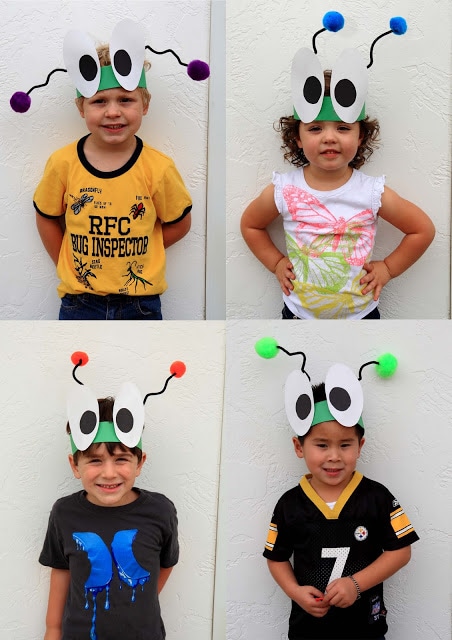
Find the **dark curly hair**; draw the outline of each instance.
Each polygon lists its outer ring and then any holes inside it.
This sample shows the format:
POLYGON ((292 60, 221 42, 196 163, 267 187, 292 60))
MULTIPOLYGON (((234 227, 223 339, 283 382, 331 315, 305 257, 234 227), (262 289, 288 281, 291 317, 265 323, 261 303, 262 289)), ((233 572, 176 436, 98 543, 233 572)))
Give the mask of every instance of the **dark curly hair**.
MULTIPOLYGON (((99 421, 113 421, 113 411, 114 399, 111 397, 98 399, 99 409, 99 421)), ((138 447, 130 448, 119 442, 109 442, 105 443, 108 454, 112 456, 117 448, 124 452, 129 452, 136 456, 139 462, 141 462, 142 456, 142 450, 138 447)), ((92 443, 85 452, 80 452, 78 449, 73 455, 74 462, 77 466, 80 456, 84 453, 91 452, 99 447, 101 443, 92 443)), ((69 423, 66 424, 66 431, 69 435, 71 432, 69 423)))
MULTIPOLYGON (((284 159, 297 167, 301 167, 309 164, 308 160, 304 154, 303 149, 298 148, 297 142, 299 138, 299 130, 300 120, 296 120, 293 116, 284 116, 280 118, 279 123, 274 125, 275 130, 281 133, 283 141, 281 148, 284 152, 284 159)), ((380 127, 377 119, 370 119, 367 115, 364 120, 359 121, 360 127, 360 132, 363 138, 354 158, 348 165, 355 169, 359 169, 370 157, 375 149, 378 145, 378 138, 380 127)), ((325 83, 325 96, 330 96, 330 88, 331 70, 324 71, 325 83)))

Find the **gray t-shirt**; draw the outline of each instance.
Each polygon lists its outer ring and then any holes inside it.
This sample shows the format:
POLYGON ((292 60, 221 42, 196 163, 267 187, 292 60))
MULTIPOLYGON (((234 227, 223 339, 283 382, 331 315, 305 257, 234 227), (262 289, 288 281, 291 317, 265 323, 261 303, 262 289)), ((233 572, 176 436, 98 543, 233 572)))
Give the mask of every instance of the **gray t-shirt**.
POLYGON ((39 562, 52 568, 69 570, 71 579, 63 619, 63 640, 164 640, 165 632, 158 599, 157 584, 160 569, 174 566, 178 562, 177 515, 173 503, 162 494, 134 488, 139 495, 134 502, 118 507, 102 507, 88 502, 84 490, 60 499, 52 507, 47 532, 39 562))

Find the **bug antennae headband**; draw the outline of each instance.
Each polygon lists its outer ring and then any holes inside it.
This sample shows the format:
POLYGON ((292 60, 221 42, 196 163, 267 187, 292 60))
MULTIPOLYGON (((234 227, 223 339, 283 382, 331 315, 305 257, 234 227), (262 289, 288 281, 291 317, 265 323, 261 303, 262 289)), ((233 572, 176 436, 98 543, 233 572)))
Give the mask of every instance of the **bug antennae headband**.
POLYGON ((99 406, 97 398, 91 390, 85 386, 75 375, 77 368, 86 365, 89 359, 85 352, 74 352, 71 357, 74 367, 72 373, 73 379, 80 385, 73 389, 68 399, 67 409, 72 452, 79 450, 84 452, 92 443, 113 442, 120 443, 130 448, 138 447, 142 448, 141 438, 144 426, 144 405, 149 395, 159 395, 165 392, 169 382, 174 377, 179 378, 183 376, 186 370, 185 364, 179 361, 173 362, 170 368, 170 375, 167 379, 161 391, 147 394, 143 400, 140 392, 136 386, 129 382, 123 384, 113 404, 113 421, 99 421, 99 406))
POLYGON ((375 364, 378 376, 385 378, 392 376, 397 368, 397 359, 391 354, 384 354, 377 360, 367 362, 360 367, 358 379, 349 367, 340 363, 335 364, 330 367, 325 378, 325 390, 326 400, 315 402, 309 376, 305 370, 306 357, 303 352, 291 353, 278 345, 274 338, 263 338, 255 344, 255 351, 262 357, 268 359, 275 357, 280 349, 289 355, 304 355, 303 366, 301 370, 292 371, 287 378, 285 386, 285 409, 290 424, 298 436, 305 436, 311 427, 321 422, 333 420, 346 427, 351 427, 358 425, 364 428, 362 417, 363 403, 363 391, 360 383, 362 370, 370 364, 375 364))
POLYGON ((316 37, 326 30, 336 32, 343 28, 345 20, 339 12, 327 12, 323 18, 324 28, 313 34, 312 49, 302 48, 297 51, 292 61, 291 84, 295 119, 307 123, 314 121, 340 121, 351 123, 362 120, 366 117, 365 102, 368 84, 368 68, 373 64, 373 50, 377 41, 389 34, 402 35, 407 31, 406 21, 400 17, 390 18, 390 30, 377 37, 371 45, 370 62, 367 68, 357 49, 345 49, 332 67, 329 96, 325 96, 325 85, 324 72, 317 56, 316 37))
POLYGON ((94 43, 86 33, 77 30, 69 31, 64 40, 63 53, 66 69, 58 68, 51 71, 48 75, 45 83, 35 85, 25 93, 20 91, 13 94, 10 100, 10 105, 14 111, 24 113, 30 108, 31 102, 30 93, 35 89, 47 86, 52 75, 59 71, 68 72, 77 89, 77 95, 89 98, 102 90, 120 87, 128 91, 132 91, 138 87, 146 88, 146 81, 144 65, 146 48, 158 55, 172 53, 181 66, 187 67, 187 73, 191 79, 198 81, 204 80, 210 76, 210 70, 208 64, 200 60, 194 60, 187 64, 183 62, 173 49, 158 51, 145 44, 145 35, 141 25, 129 20, 124 20, 114 27, 109 47, 111 65, 101 66, 94 43))

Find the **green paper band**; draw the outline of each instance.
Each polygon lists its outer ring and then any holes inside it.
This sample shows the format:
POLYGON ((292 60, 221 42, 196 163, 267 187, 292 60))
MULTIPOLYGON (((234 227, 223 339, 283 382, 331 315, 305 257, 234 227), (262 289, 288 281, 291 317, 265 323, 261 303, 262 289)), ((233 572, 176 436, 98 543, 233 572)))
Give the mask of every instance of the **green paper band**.
MULTIPOLYGON (((336 113, 330 96, 325 96, 323 100, 322 106, 320 111, 318 115, 314 121, 343 121, 336 113)), ((360 114, 356 121, 362 120, 366 117, 366 113, 365 104, 364 104, 360 114)), ((301 120, 294 107, 294 119, 302 121, 301 120)))
MULTIPOLYGON (((120 441, 116 434, 114 427, 114 423, 109 421, 99 422, 99 427, 96 435, 92 443, 105 443, 107 442, 120 443, 120 441)), ((73 454, 78 450, 73 440, 72 435, 70 435, 70 439, 72 451, 73 454)), ((142 450, 142 440, 141 438, 136 446, 142 450)))
MULTIPOLYGON (((121 86, 116 77, 114 73, 111 65, 109 66, 103 66, 100 68, 101 72, 101 76, 98 91, 115 88, 120 88, 121 86)), ((145 71, 144 67, 137 87, 143 88, 147 88, 145 71)), ((77 89, 77 97, 83 97, 77 89)))
MULTIPOLYGON (((314 404, 314 413, 313 420, 311 426, 313 426, 322 422, 331 421, 338 421, 331 413, 326 400, 324 400, 314 404)), ((356 424, 360 425, 364 429, 363 421, 361 416, 356 424)))

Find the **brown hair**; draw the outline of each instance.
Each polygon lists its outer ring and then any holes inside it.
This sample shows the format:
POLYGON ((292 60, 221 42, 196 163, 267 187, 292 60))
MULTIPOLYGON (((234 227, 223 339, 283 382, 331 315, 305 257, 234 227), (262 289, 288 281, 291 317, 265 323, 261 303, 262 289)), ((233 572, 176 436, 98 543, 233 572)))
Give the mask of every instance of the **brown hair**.
MULTIPOLYGON (((119 442, 108 442, 106 443, 93 443, 83 452, 77 450, 73 455, 74 464, 77 465, 81 455, 95 451, 101 444, 105 444, 107 451, 110 456, 114 455, 115 451, 118 449, 123 452, 129 452, 136 456, 139 462, 141 462, 142 456, 142 450, 138 447, 134 447, 130 448, 119 442)), ((113 412, 114 398, 110 397, 98 399, 99 409, 99 421, 113 421, 113 412)), ((71 432, 69 423, 66 424, 66 431, 69 435, 71 432)))
MULTIPOLYGON (((111 66, 111 60, 110 56, 109 45, 105 44, 98 47, 96 49, 101 67, 107 66, 111 66)), ((147 88, 138 87, 142 97, 144 108, 148 106, 150 102, 151 96, 147 88)), ((83 96, 76 98, 75 103, 80 110, 83 104, 84 97, 83 96)), ((143 65, 145 70, 146 71, 150 69, 151 63, 147 60, 145 60, 143 65)))
MULTIPOLYGON (((298 147, 300 120, 296 120, 293 116, 284 116, 280 118, 279 123, 274 125, 275 130, 281 133, 283 143, 280 148, 284 151, 284 159, 295 166, 300 167, 307 165, 309 162, 304 154, 303 150, 298 147)), ((359 121, 360 129, 360 133, 362 140, 357 150, 355 157, 349 164, 353 169, 359 169, 370 157, 375 149, 378 145, 378 138, 380 127, 377 119, 370 119, 367 115, 364 120, 359 121)), ((325 96, 330 96, 330 90, 331 70, 324 71, 325 85, 325 96)))

